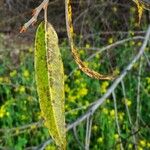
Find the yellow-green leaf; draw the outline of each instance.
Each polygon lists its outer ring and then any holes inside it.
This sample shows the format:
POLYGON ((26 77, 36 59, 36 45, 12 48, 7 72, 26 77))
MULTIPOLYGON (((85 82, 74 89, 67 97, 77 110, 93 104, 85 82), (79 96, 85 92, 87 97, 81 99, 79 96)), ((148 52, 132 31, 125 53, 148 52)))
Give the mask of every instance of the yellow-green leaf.
POLYGON ((65 124, 64 103, 64 74, 63 65, 59 48, 58 43, 58 38, 56 33, 54 29, 50 23, 47 23, 46 28, 45 30, 45 27, 44 22, 42 22, 39 26, 36 33, 35 46, 35 72, 37 88, 42 115, 45 121, 45 124, 48 129, 51 136, 54 140, 61 150, 65 150, 66 148, 66 134, 65 124))

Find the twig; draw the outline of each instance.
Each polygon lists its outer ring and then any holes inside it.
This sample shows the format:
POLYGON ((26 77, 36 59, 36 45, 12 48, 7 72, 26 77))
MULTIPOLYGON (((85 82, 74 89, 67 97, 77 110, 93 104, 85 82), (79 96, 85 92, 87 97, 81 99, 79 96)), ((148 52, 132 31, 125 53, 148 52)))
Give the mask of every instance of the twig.
POLYGON ((37 18, 42 9, 45 9, 45 6, 47 6, 49 2, 49 0, 43 0, 43 1, 39 6, 34 9, 32 14, 33 16, 29 21, 25 23, 23 27, 21 28, 20 33, 25 32, 29 26, 34 24, 37 20, 37 18))
POLYGON ((116 96, 114 91, 113 90, 112 94, 114 102, 115 114, 115 119, 117 127, 117 130, 119 135, 120 147, 121 150, 124 150, 121 138, 121 131, 118 119, 118 115, 117 106, 116 96))
POLYGON ((50 144, 51 142, 52 144, 52 139, 49 139, 45 141, 41 144, 33 149, 31 150, 44 150, 46 146, 50 144))
POLYGON ((80 141, 78 137, 76 127, 74 127, 73 130, 74 136, 77 142, 81 147, 83 150, 84 148, 84 147, 82 143, 80 141))
POLYGON ((150 68, 150 61, 148 57, 144 51, 144 56, 146 59, 148 65, 150 68))
POLYGON ((15 132, 16 130, 20 130, 18 131, 23 130, 33 127, 32 126, 36 127, 40 127, 43 121, 41 119, 40 121, 29 124, 21 126, 22 127, 15 127, 10 129, 6 129, 4 128, 0 129, 0 132, 5 132, 6 131, 10 133, 11 132, 15 132))
POLYGON ((145 34, 145 31, 133 31, 135 30, 128 32, 130 31, 109 31, 103 32, 105 31, 98 32, 91 34, 93 33, 89 34, 83 35, 84 36, 84 40, 97 35, 108 35, 115 34, 126 35, 130 35, 130 33, 133 33, 137 35, 138 34, 142 34, 140 35, 145 34))
POLYGON ((136 111, 137 115, 136 113, 136 118, 135 127, 136 129, 139 128, 139 124, 140 112, 140 92, 141 88, 140 90, 141 81, 141 77, 139 76, 141 76, 142 66, 142 59, 140 59, 139 74, 138 72, 139 77, 138 75, 138 80, 137 93, 137 104, 136 111))
POLYGON ((93 116, 91 116, 87 118, 86 131, 85 145, 85 150, 89 150, 90 143, 91 133, 92 124, 93 120, 93 116))
MULTIPOLYGON (((125 102, 125 106, 126 108, 127 114, 129 121, 129 122, 131 126, 131 133, 133 134, 132 139, 133 139, 133 143, 135 144, 135 150, 137 150, 136 144, 137 142, 136 143, 136 138, 134 134, 132 133, 134 133, 134 127, 132 122, 131 115, 129 109, 129 108, 126 102, 125 102)), ((121 84, 124 98, 124 101, 126 98, 126 94, 125 90, 126 92, 124 82, 122 79, 121 84)))
POLYGON ((135 36, 135 37, 124 39, 116 42, 105 47, 101 48, 95 48, 97 49, 93 48, 92 49, 98 50, 98 51, 89 57, 87 57, 89 58, 85 60, 89 60, 96 56, 96 55, 101 53, 106 50, 110 49, 117 46, 130 41, 133 40, 144 40, 144 37, 142 36, 135 36))

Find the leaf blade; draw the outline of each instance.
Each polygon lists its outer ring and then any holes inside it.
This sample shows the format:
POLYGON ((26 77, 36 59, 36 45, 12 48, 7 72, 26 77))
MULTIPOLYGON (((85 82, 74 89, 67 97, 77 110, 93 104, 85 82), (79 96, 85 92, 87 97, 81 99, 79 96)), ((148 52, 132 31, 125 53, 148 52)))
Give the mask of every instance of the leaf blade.
POLYGON ((64 78, 63 63, 62 63, 60 51, 58 45, 58 40, 57 35, 54 29, 50 23, 46 24, 46 30, 43 21, 39 26, 37 30, 35 44, 35 70, 37 87, 37 91, 39 96, 40 106, 42 112, 42 116, 43 116, 45 120, 45 124, 48 129, 50 134, 58 146, 62 149, 66 149, 66 132, 65 125, 64 104, 64 78))

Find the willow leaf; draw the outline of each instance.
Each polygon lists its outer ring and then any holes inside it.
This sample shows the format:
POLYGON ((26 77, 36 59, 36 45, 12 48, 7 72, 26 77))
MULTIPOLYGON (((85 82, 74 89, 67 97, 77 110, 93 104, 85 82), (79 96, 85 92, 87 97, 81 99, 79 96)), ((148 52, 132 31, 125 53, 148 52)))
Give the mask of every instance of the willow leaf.
POLYGON ((39 26, 36 33, 35 46, 35 74, 36 78, 37 90, 38 93, 40 106, 43 118, 44 118, 46 127, 47 127, 51 136, 54 140, 61 150, 65 150, 66 148, 66 132, 65 125, 64 104, 64 74, 63 65, 59 48, 58 43, 58 38, 56 33, 54 29, 50 23, 47 23, 46 30, 45 27, 44 22, 42 22, 39 26))

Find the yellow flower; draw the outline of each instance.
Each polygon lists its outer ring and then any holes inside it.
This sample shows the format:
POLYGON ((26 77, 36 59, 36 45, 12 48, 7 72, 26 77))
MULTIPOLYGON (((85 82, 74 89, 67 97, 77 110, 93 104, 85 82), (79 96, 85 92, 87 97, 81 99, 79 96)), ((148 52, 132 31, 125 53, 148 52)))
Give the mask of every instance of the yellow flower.
POLYGON ((86 106, 84 107, 88 107, 89 105, 89 101, 86 100, 84 105, 86 106))
POLYGON ((71 102, 75 102, 76 98, 77 97, 69 95, 68 98, 69 101, 71 102))
POLYGON ((95 58, 98 59, 100 58, 100 54, 96 54, 95 58))
POLYGON ((113 7, 113 12, 117 12, 117 7, 113 7))
POLYGON ((31 125, 31 130, 37 129, 35 128, 38 126, 34 125, 31 125))
POLYGON ((116 140, 120 137, 119 136, 118 134, 114 134, 115 141, 116 140))
POLYGON ((90 48, 90 44, 86 44, 85 48, 86 46, 86 48, 90 48))
POLYGON ((136 10, 135 7, 131 7, 130 10, 132 13, 135 13, 136 10))
POLYGON ((65 83, 65 92, 68 93, 70 92, 70 88, 67 83, 66 85, 65 83))
POLYGON ((113 75, 117 76, 118 74, 119 76, 120 72, 119 68, 117 68, 113 71, 113 75))
POLYGON ((125 99, 125 102, 128 107, 130 107, 132 103, 131 100, 127 99, 125 99))
POLYGON ((12 70, 14 71, 10 72, 10 77, 12 77, 16 76, 17 72, 16 70, 12 70))
POLYGON ((65 105, 65 110, 69 110, 69 106, 67 105, 65 105))
POLYGON ((113 38, 112 37, 108 39, 108 43, 111 44, 114 42, 113 38))
POLYGON ((83 88, 79 91, 79 95, 83 97, 83 96, 87 95, 88 91, 88 89, 84 88, 83 88))
POLYGON ((33 97, 32 96, 28 96, 27 99, 28 101, 32 102, 33 101, 33 97))
POLYGON ((118 116, 121 121, 124 119, 124 115, 126 115, 122 112, 118 113, 118 116))
POLYGON ((147 77, 146 79, 148 84, 150 84, 150 77, 147 77))
POLYGON ((85 88, 87 84, 85 83, 81 83, 80 81, 80 86, 83 88, 85 88))
MULTIPOLYGON (((135 34, 133 31, 128 32, 132 35, 133 37, 135 34)), ((134 19, 134 18, 133 18, 134 19)), ((133 21, 134 21, 134 20, 133 21)))
POLYGON ((132 149, 133 147, 132 143, 131 145, 130 143, 128 146, 129 149, 132 149))
POLYGON ((110 99, 107 99, 106 102, 108 105, 110 103, 110 99))
POLYGON ((138 149, 139 150, 143 150, 143 148, 139 146, 138 149))
POLYGON ((135 69, 139 69, 139 63, 134 63, 133 68, 135 69))
POLYGON ((137 22, 133 25, 136 27, 140 26, 139 25, 137 22))
POLYGON ((32 53, 34 51, 33 48, 29 48, 29 52, 32 53))
POLYGON ((8 77, 4 77, 3 80, 4 82, 9 83, 10 83, 10 79, 8 77))
POLYGON ((103 143, 103 137, 99 137, 97 140, 98 143, 103 143))
POLYGON ((76 84, 81 84, 81 81, 78 79, 77 79, 73 82, 76 84))
POLYGON ((115 116, 115 110, 113 108, 110 112, 110 116, 113 117, 115 116))
POLYGON ((23 72, 23 76, 26 78, 28 78, 30 74, 28 70, 24 70, 23 72))
POLYGON ((37 112, 37 117, 39 120, 42 119, 42 116, 41 112, 37 112))
POLYGON ((102 94, 106 93, 107 89, 108 85, 109 87, 109 82, 105 81, 103 82, 102 83, 100 91, 102 94))
POLYGON ((74 75, 78 77, 78 76, 82 75, 81 74, 80 70, 76 70, 74 73, 74 75))
POLYGON ((83 50, 81 50, 79 51, 80 55, 84 55, 85 51, 83 50))
POLYGON ((138 44, 136 45, 141 46, 142 44, 142 42, 138 42, 138 44))
POLYGON ((150 148, 150 142, 147 143, 147 148, 150 148))
POLYGON ((140 140, 140 142, 139 142, 142 147, 145 147, 146 145, 146 141, 144 140, 140 140))
POLYGON ((135 44, 135 42, 134 41, 130 41, 130 46, 134 46, 135 44))
POLYGON ((49 145, 44 149, 47 150, 56 150, 56 147, 53 145, 49 145))
POLYGON ((0 83, 4 82, 3 81, 3 77, 0 77, 0 83))
POLYGON ((20 129, 16 128, 15 133, 17 136, 19 134, 19 130, 20 129))
POLYGON ((22 93, 26 92, 25 91, 25 87, 24 86, 20 86, 19 88, 19 92, 22 93))
POLYGON ((146 46, 145 51, 149 51, 149 47, 147 47, 146 46))
POLYGON ((104 108, 103 107, 102 112, 107 115, 108 113, 108 109, 104 108))
POLYGON ((84 62, 82 63, 86 66, 89 66, 89 62, 84 62))
POLYGON ((98 127, 99 126, 95 125, 92 127, 93 131, 97 132, 98 128, 98 127))
POLYGON ((80 35, 81 40, 83 37, 83 35, 80 35))
POLYGON ((1 106, 0 111, 0 118, 3 118, 5 116, 6 112, 5 106, 3 106, 5 105, 1 106))
POLYGON ((10 116, 10 113, 8 112, 6 112, 6 116, 10 116))
POLYGON ((26 120, 27 116, 25 115, 21 115, 21 120, 26 120))

